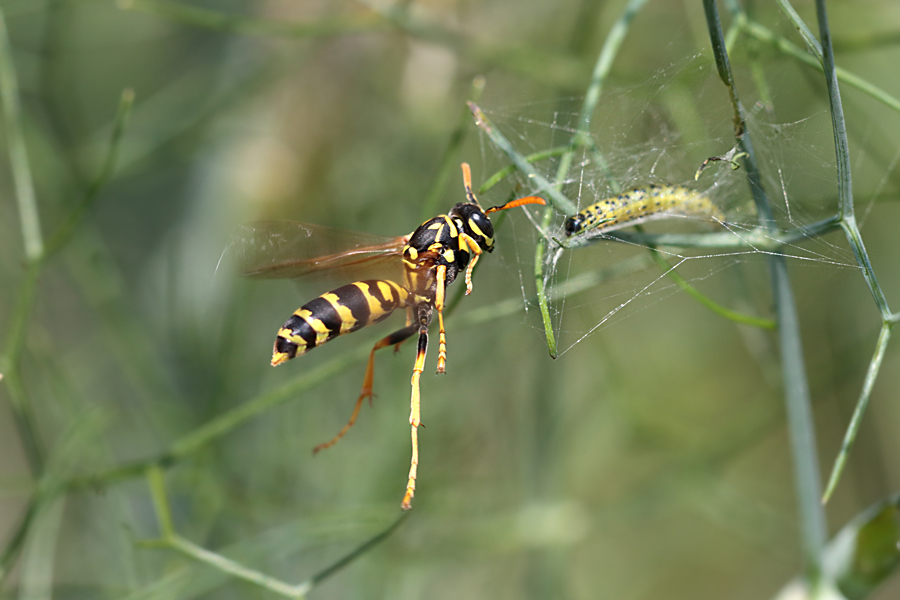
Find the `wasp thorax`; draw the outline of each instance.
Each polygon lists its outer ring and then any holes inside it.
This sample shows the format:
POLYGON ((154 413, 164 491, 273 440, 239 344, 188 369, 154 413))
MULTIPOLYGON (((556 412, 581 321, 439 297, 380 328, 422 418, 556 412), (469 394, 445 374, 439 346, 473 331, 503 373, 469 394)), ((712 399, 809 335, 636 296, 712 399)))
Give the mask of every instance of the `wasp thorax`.
POLYGON ((459 227, 462 231, 474 239, 483 250, 489 252, 493 251, 493 241, 494 231, 493 226, 489 218, 482 208, 478 205, 473 203, 459 203, 452 208, 449 215, 456 220, 459 227))

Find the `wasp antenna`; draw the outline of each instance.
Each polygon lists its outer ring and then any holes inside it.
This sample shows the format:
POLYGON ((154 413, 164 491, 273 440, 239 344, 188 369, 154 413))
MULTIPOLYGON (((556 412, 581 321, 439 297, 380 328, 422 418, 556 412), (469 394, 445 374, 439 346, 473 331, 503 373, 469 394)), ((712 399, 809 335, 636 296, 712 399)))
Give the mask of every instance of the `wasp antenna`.
POLYGON ((533 204, 546 205, 546 202, 543 198, 535 196, 530 196, 513 200, 503 205, 489 208, 484 212, 487 214, 529 204, 533 204))
POLYGON ((473 203, 478 204, 477 199, 472 189, 471 170, 469 164, 464 162, 461 166, 463 173, 464 185, 465 191, 468 201, 473 203))

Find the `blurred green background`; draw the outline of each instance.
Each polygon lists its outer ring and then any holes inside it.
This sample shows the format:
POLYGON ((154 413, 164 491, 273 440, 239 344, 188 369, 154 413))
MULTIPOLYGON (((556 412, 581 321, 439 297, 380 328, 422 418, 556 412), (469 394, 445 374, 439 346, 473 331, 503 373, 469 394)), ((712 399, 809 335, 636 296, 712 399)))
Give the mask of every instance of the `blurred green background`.
MULTIPOLYGON (((42 268, 30 318, 16 308, 27 274, 8 152, 0 162, 0 333, 5 341, 25 326, 19 375, 40 460, 29 459, 8 378, 0 386, 0 538, 15 567, 0 595, 63 598, 189 598, 276 597, 169 550, 135 543, 160 536, 150 490, 141 472, 108 474, 110 468, 159 455, 212 420, 339 361, 349 363, 164 467, 174 528, 188 540, 290 583, 304 581, 390 525, 397 518, 409 460, 408 397, 414 343, 376 358, 375 401, 343 441, 313 459, 311 448, 333 436, 348 418, 364 372, 363 354, 403 318, 340 339, 275 370, 268 363, 276 330, 297 307, 329 288, 329 283, 242 280, 220 259, 237 225, 259 219, 290 219, 384 235, 401 235, 462 199, 459 162, 472 163, 476 185, 508 164, 464 109, 476 75, 485 77, 479 105, 523 154, 568 143, 598 54, 624 3, 585 0, 377 2, 292 1, 2 0, 22 101, 22 125, 46 239, 86 197, 107 153, 120 95, 128 88, 136 95, 114 170, 71 239, 42 268), (107 473, 39 508, 21 545, 15 540, 41 472, 46 485, 107 473)), ((419 486, 412 513, 392 535, 312 591, 314 598, 767 598, 803 569, 789 444, 775 336, 716 316, 674 286, 639 246, 604 242, 562 255, 550 281, 560 287, 584 274, 617 274, 551 304, 563 356, 549 358, 533 290, 535 230, 521 210, 506 216, 494 255, 485 258, 474 278, 474 291, 448 319, 448 374, 434 377, 435 342, 422 382, 419 486)), ((634 19, 605 86, 591 131, 620 185, 689 182, 702 159, 734 147, 727 91, 717 78, 701 3, 650 1, 634 19)), ((796 227, 836 213, 837 193, 828 98, 821 73, 744 34, 733 45, 732 59, 780 226, 796 227)), ((844 238, 833 233, 797 243, 788 262, 800 317, 823 477, 827 477, 861 388, 880 328, 879 315, 844 238)), ((889 302, 900 303, 898 171, 900 113, 844 85, 857 210, 866 246, 889 302)), ((899 488, 900 358, 895 343, 889 348, 847 470, 827 510, 830 532, 899 488)), ((876 0, 829 5, 839 65, 898 98, 900 6, 876 0)), ((711 298, 737 311, 771 317, 772 302, 764 253, 688 252, 678 271, 711 298)), ((739 231, 753 220, 743 175, 717 163, 700 180, 739 231)), ((609 192, 610 185, 596 164, 575 164, 565 190, 584 207, 609 192)), ((802 47, 802 42, 775 5, 752 2, 752 19, 802 47)), ((535 190, 518 175, 480 196, 487 207, 535 190)), ((652 231, 709 231, 700 223, 656 223, 652 231)), ((797 2, 795 7, 815 31, 813 3, 797 2)), ((893 580, 871 598, 897 598, 900 584, 893 580)), ((536 168, 552 179, 557 164, 546 160, 536 168)))

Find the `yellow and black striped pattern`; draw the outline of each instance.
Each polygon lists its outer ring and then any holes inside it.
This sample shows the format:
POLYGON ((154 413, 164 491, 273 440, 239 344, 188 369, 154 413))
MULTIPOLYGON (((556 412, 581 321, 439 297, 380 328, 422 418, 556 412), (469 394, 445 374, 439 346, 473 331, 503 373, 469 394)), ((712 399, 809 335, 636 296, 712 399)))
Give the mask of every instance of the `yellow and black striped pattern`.
POLYGON ((302 306, 289 318, 278 332, 271 361, 274 366, 300 355, 337 337, 385 319, 395 310, 408 305, 409 293, 405 288, 390 280, 365 280, 346 285, 324 294, 302 306))
POLYGON ((644 188, 637 188, 592 204, 566 220, 564 226, 567 237, 582 232, 606 232, 632 225, 673 216, 705 216, 720 222, 724 221, 724 216, 707 196, 683 186, 671 186, 651 185, 644 188))

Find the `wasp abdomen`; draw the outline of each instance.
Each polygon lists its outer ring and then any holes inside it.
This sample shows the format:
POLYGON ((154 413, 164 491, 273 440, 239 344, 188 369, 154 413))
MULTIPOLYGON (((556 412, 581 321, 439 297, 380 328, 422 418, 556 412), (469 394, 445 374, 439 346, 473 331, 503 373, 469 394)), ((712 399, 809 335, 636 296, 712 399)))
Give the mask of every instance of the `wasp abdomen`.
POLYGON ((288 319, 278 333, 275 343, 271 363, 275 366, 304 353, 334 338, 380 321, 389 316, 394 310, 408 305, 409 292, 397 283, 387 280, 365 280, 346 285, 324 294, 302 306, 288 319))

